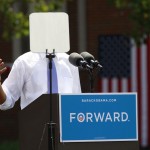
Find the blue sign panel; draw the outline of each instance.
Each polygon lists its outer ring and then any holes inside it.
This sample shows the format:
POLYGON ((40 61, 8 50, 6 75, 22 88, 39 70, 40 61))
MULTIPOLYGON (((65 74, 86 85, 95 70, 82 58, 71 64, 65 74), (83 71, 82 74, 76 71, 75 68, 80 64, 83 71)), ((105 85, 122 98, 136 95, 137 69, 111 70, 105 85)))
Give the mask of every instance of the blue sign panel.
POLYGON ((97 141, 138 141, 138 134, 137 129, 138 131, 137 120, 137 98, 136 93, 125 93, 121 94, 117 93, 108 93, 106 94, 90 94, 72 95, 64 94, 60 95, 60 102, 59 100, 60 108, 60 142, 76 142, 97 141))

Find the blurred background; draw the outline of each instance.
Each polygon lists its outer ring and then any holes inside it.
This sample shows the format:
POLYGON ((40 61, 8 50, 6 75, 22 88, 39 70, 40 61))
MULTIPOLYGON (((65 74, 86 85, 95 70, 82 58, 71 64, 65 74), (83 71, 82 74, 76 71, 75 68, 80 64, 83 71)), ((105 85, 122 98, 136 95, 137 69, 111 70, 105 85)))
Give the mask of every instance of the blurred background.
MULTIPOLYGON (((0 58, 2 58, 8 69, 6 73, 2 77, 3 82, 8 75, 14 60, 23 53, 30 51, 29 44, 29 23, 28 25, 29 14, 33 12, 55 12, 59 11, 68 13, 69 17, 70 43, 70 49, 69 53, 76 52, 80 53, 84 51, 87 51, 93 55, 100 62, 103 67, 102 71, 97 70, 93 72, 94 78, 94 92, 138 92, 138 107, 139 129, 139 137, 140 149, 147 150, 145 149, 150 149, 150 120, 149 116, 150 112, 150 55, 150 1, 148 0, 69 0, 0 0, 0 58)), ((0 150, 18 150, 18 138, 19 126, 18 115, 20 110, 19 101, 18 101, 13 109, 5 111, 0 111, 0 150)), ((88 72, 85 70, 80 70, 80 77, 82 89, 83 92, 90 92, 90 84, 88 72)))

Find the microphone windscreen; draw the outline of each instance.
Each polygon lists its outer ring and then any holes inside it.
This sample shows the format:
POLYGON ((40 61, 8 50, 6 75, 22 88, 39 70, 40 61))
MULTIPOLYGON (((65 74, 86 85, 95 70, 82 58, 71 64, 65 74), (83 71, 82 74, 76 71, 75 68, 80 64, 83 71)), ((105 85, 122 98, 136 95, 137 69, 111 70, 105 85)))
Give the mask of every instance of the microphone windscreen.
POLYGON ((80 54, 89 64, 91 60, 95 60, 94 56, 87 52, 83 52, 80 54))
POLYGON ((79 65, 80 67, 80 61, 84 60, 83 59, 83 57, 77 53, 73 52, 75 53, 71 53, 69 57, 69 62, 73 65, 78 67, 79 65))

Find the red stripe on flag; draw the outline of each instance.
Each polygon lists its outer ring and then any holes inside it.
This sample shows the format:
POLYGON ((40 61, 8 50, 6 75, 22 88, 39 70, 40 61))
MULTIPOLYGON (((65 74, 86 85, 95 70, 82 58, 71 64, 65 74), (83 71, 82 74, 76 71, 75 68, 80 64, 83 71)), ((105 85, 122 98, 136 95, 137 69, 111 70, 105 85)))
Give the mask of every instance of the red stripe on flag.
POLYGON ((131 87, 131 79, 128 79, 128 92, 132 92, 131 87))
POLYGON ((121 92, 122 91, 122 87, 121 82, 122 84, 121 79, 122 78, 119 78, 118 83, 118 92, 121 92))
POLYGON ((140 58, 141 54, 141 50, 138 46, 137 51, 137 81, 138 81, 137 85, 137 89, 138 95, 137 94, 138 102, 138 112, 139 116, 138 114, 139 119, 138 117, 139 123, 139 134, 140 132, 139 136, 139 140, 141 144, 141 122, 142 124, 141 115, 141 66, 140 68, 141 64, 141 56, 140 58))
MULTIPOLYGON (((148 35, 147 42, 147 81, 148 85, 147 83, 148 89, 148 93, 147 91, 148 97, 148 105, 146 105, 150 108, 150 98, 149 100, 150 96, 150 38, 148 35)), ((150 146, 150 118, 148 117, 148 143, 150 146)), ((148 108, 148 115, 150 114, 150 109, 149 110, 148 108)))
POLYGON ((98 90, 97 91, 101 93, 102 91, 102 80, 101 77, 98 81, 98 90))
POLYGON ((112 92, 112 80, 110 78, 108 81, 108 92, 112 92))

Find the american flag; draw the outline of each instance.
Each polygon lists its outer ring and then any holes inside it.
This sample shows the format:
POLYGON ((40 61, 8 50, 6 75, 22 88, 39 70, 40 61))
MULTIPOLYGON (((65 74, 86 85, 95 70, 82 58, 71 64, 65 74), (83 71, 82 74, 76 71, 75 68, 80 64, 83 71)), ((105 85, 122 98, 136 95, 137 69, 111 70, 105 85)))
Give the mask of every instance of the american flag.
POLYGON ((150 121, 149 117, 150 111, 150 39, 148 36, 146 42, 144 40, 139 47, 136 45, 133 39, 130 38, 122 35, 104 35, 99 37, 99 60, 103 66, 103 70, 100 72, 98 86, 99 92, 137 92, 138 98, 138 115, 139 125, 138 123, 139 129, 139 138, 140 144, 142 147, 146 147, 150 146, 150 121))

